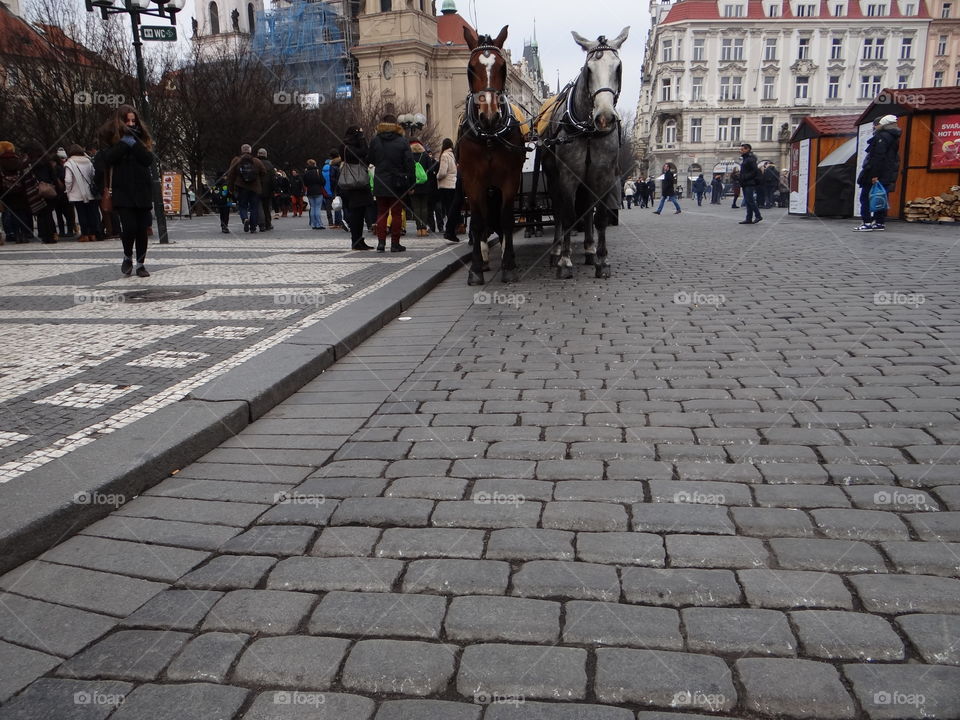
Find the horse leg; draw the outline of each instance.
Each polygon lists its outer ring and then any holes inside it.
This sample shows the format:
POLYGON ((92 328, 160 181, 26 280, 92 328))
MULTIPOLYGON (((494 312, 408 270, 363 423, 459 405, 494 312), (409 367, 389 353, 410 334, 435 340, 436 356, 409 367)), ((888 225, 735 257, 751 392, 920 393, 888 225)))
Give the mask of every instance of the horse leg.
POLYGON ((592 208, 584 214, 584 241, 585 265, 590 266, 595 265, 595 260, 596 248, 594 243, 593 228, 594 217, 596 211, 592 208))
POLYGON ((563 238, 561 253, 558 259, 557 274, 557 279, 571 279, 573 276, 572 268, 573 264, 570 257, 571 251, 571 234, 569 228, 564 227, 563 238))
POLYGON ((483 255, 483 245, 486 245, 485 240, 485 224, 479 213, 471 211, 471 217, 469 235, 472 247, 471 250, 471 264, 468 276, 468 285, 484 285, 485 281, 483 273, 485 269, 485 261, 483 255))
POLYGON ((595 277, 604 279, 609 278, 611 273, 609 264, 607 261, 606 231, 609 217, 609 211, 605 208, 601 206, 597 211, 597 263, 595 269, 595 277))
POLYGON ((516 262, 513 244, 513 220, 512 203, 504 202, 501 208, 501 224, 502 232, 501 236, 502 246, 502 278, 504 283, 512 283, 518 281, 518 274, 516 268, 516 262))

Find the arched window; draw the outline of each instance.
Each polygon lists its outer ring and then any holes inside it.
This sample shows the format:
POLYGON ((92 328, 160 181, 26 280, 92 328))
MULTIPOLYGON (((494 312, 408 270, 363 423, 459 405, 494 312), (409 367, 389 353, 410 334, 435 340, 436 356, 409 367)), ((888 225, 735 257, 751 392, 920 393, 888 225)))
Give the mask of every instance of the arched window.
POLYGON ((381 12, 390 12, 392 9, 392 0, 380 0, 380 8, 381 12))
POLYGON ((219 13, 217 3, 214 1, 210 1, 209 6, 210 34, 214 35, 219 34, 220 32, 219 13))
POLYGON ((255 34, 255 14, 254 7, 252 3, 248 3, 247 8, 247 15, 249 32, 251 36, 255 34))
POLYGON ((431 106, 428 102, 425 106, 425 115, 428 126, 432 121, 431 106))

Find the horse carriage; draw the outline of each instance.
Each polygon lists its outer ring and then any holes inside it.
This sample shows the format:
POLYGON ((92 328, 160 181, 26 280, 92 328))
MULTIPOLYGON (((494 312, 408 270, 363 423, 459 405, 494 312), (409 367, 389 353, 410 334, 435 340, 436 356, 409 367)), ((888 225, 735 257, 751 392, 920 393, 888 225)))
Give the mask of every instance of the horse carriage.
POLYGON ((573 278, 570 237, 575 226, 583 223, 585 264, 594 266, 596 278, 610 277, 605 229, 620 203, 619 153, 622 140, 620 122, 615 107, 619 96, 622 70, 618 50, 627 38, 629 27, 611 41, 602 36, 592 42, 574 32, 572 37, 588 56, 577 78, 547 103, 535 118, 528 118, 506 95, 507 62, 502 52, 508 28, 504 27, 495 39, 464 27, 464 36, 471 53, 468 68, 469 93, 456 144, 463 188, 469 204, 472 251, 468 285, 484 284, 486 240, 493 231, 500 237, 503 249, 501 268, 504 283, 518 279, 513 243, 514 227, 524 227, 528 235, 541 234, 545 226, 552 223, 555 231, 550 263, 557 267, 557 278, 573 278), (532 143, 532 165, 527 166, 532 143))

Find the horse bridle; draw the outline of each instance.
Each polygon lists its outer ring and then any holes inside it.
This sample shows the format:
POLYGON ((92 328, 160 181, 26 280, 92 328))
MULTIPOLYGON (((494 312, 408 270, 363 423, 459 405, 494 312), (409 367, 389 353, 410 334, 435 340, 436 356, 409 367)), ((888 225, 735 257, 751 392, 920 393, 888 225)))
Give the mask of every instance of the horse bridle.
MULTIPOLYGON (((470 92, 467 97, 464 117, 469 132, 479 139, 488 141, 497 140, 509 147, 514 146, 505 139, 505 135, 520 124, 513 116, 506 90, 498 90, 488 86, 482 90, 470 92), (479 93, 490 93, 499 98, 497 103, 502 120, 495 129, 487 129, 481 126, 478 121, 477 105, 475 97, 479 93)), ((500 47, 490 44, 482 44, 473 49, 468 64, 472 64, 474 57, 482 52, 492 52, 506 62, 500 47)), ((490 82, 489 72, 487 80, 490 82)))
MULTIPOLYGON (((582 121, 577 119, 574 113, 573 106, 576 93, 576 85, 583 74, 582 70, 576 81, 572 82, 567 93, 566 112, 566 117, 569 121, 581 134, 607 134, 617 126, 613 125, 607 130, 598 130, 592 121, 582 121)), ((610 51, 619 59, 618 50, 608 45, 605 36, 600 36, 597 46, 588 52, 585 68, 594 54, 602 55, 605 51, 610 51)), ((588 97, 591 104, 600 93, 609 92, 614 95, 614 106, 618 102, 621 90, 610 87, 601 87, 588 97)))

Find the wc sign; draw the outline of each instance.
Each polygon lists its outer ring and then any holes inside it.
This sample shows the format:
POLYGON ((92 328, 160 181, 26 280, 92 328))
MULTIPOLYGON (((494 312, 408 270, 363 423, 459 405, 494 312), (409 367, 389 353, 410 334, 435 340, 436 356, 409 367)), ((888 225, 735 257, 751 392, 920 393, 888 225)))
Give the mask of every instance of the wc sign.
POLYGON ((141 26, 140 31, 141 39, 145 41, 176 41, 177 37, 176 26, 141 26))

